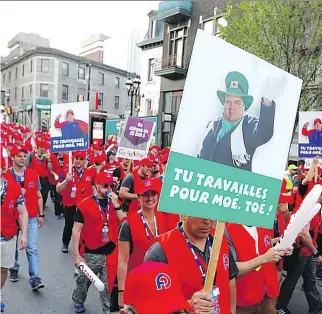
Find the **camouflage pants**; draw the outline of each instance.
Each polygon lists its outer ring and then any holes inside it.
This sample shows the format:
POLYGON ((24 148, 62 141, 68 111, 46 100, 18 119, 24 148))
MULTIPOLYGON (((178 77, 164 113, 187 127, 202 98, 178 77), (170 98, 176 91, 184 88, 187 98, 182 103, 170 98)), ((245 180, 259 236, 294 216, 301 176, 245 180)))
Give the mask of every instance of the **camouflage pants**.
MULTIPOLYGON (((110 313, 110 296, 108 292, 107 280, 106 259, 105 255, 101 254, 95 254, 85 253, 83 256, 84 259, 89 268, 94 272, 105 285, 104 291, 100 292, 100 298, 102 306, 103 313, 110 313)), ((90 287, 91 283, 88 279, 80 270, 76 269, 74 275, 75 283, 75 287, 73 292, 72 297, 73 302, 77 305, 83 305, 86 299, 89 287, 90 287)))

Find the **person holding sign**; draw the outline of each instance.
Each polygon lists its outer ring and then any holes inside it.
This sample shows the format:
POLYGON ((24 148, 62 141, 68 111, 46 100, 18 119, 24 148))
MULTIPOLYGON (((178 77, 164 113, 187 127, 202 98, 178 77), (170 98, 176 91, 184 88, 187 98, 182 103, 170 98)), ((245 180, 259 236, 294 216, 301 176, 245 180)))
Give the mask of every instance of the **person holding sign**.
POLYGON ((139 189, 142 181, 148 179, 151 175, 151 171, 154 164, 151 160, 147 158, 143 158, 140 162, 140 166, 138 170, 135 170, 131 173, 126 176, 122 183, 119 194, 120 198, 126 202, 123 205, 123 210, 129 214, 134 213, 139 209, 138 193, 138 189, 139 189))
MULTIPOLYGON (((150 248, 145 257, 145 262, 150 261, 167 263, 175 269, 179 275, 184 296, 192 306, 195 313, 209 313, 212 307, 210 295, 202 292, 209 262, 213 239, 213 234, 215 233, 214 220, 185 216, 182 217, 183 222, 178 224, 176 228, 160 236, 155 244, 150 248)), ((236 293, 235 278, 238 274, 238 270, 235 262, 230 252, 226 237, 224 236, 221 246, 218 263, 215 284, 219 289, 219 301, 221 313, 236 313, 236 293)))
POLYGON ((63 244, 61 250, 64 253, 68 253, 68 246, 71 239, 74 222, 74 217, 76 210, 77 196, 79 196, 81 191, 78 189, 83 188, 92 193, 95 193, 94 172, 90 169, 85 169, 86 151, 75 151, 73 155, 75 162, 75 164, 70 173, 66 169, 64 180, 56 185, 56 189, 58 193, 61 193, 62 197, 62 202, 64 206, 64 210, 65 224, 62 239, 63 244))
POLYGON ((275 107, 275 102, 263 97, 261 101, 260 117, 244 113, 249 109, 253 102, 253 96, 248 95, 249 83, 245 76, 238 72, 231 72, 227 74, 225 81, 226 87, 226 91, 217 90, 217 95, 223 107, 223 116, 209 123, 209 130, 203 142, 199 157, 204 159, 250 171, 252 171, 252 160, 257 148, 265 144, 272 138, 274 131, 275 107))
POLYGON ((141 182, 139 187, 137 188, 140 210, 129 215, 122 225, 119 235, 118 248, 119 246, 118 275, 119 304, 122 308, 123 304, 123 294, 127 273, 138 266, 143 263, 145 254, 151 245, 156 241, 155 237, 165 232, 166 232, 165 224, 162 213, 155 211, 158 203, 158 199, 161 188, 160 180, 156 179, 150 179, 141 182))
MULTIPOLYGON (((111 187, 113 183, 113 178, 106 172, 101 172, 96 175, 95 182, 97 193, 80 201, 77 205, 77 211, 73 221, 75 221, 73 229, 72 240, 74 260, 74 264, 78 269, 80 262, 85 262, 90 269, 97 275, 99 274, 99 279, 105 284, 105 289, 100 294, 103 313, 109 313, 110 305, 110 298, 108 291, 106 264, 106 256, 111 254, 116 247, 118 232, 118 221, 124 218, 124 213, 121 211, 117 201, 117 197, 112 195, 111 187), (84 254, 80 253, 79 248, 80 242, 83 247, 84 254)), ((72 299, 74 303, 74 309, 76 313, 81 313, 85 311, 84 304, 87 296, 87 292, 91 282, 84 273, 76 270, 75 275, 75 288, 72 295, 72 299)))
POLYGON ((285 255, 289 255, 293 252, 293 247, 287 250, 273 248, 271 241, 271 231, 268 229, 229 223, 226 226, 228 232, 226 232, 231 250, 239 270, 238 277, 236 280, 237 298, 237 314, 276 314, 274 303, 272 301, 273 298, 277 298, 279 294, 279 283, 275 265, 285 255))

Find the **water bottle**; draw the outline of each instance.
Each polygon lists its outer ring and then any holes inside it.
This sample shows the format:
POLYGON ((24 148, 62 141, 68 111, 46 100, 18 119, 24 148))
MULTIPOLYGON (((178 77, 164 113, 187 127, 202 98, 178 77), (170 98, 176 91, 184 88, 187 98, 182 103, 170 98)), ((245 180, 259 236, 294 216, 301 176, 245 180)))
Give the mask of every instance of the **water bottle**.
POLYGON ((215 286, 214 286, 211 292, 211 296, 212 308, 210 312, 208 313, 213 314, 220 314, 219 293, 220 295, 219 288, 215 286))
POLYGON ((109 236, 108 234, 109 230, 107 224, 108 223, 104 223, 103 229, 102 232, 102 240, 104 243, 108 243, 109 241, 109 236))

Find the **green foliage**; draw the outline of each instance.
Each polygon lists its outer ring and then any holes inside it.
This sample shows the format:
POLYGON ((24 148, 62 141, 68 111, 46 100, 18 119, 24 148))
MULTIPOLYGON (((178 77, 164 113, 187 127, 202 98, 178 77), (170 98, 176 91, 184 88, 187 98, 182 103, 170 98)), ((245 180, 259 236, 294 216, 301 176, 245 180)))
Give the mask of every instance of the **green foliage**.
POLYGON ((257 56, 302 79, 303 83, 300 104, 300 110, 316 110, 322 107, 322 81, 321 77, 322 71, 322 1, 300 1, 288 0, 282 1, 271 0, 269 1, 242 1, 233 7, 228 3, 225 17, 228 23, 226 27, 218 25, 222 38, 231 43, 257 56))

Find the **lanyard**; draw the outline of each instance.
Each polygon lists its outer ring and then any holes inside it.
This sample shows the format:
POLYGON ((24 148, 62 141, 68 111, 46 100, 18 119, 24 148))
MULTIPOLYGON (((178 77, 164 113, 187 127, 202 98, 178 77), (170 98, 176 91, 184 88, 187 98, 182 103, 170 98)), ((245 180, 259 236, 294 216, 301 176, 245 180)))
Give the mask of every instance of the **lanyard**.
POLYGON ((140 214, 144 227, 148 241, 149 243, 151 240, 151 239, 150 235, 148 231, 149 228, 154 237, 157 236, 158 236, 158 232, 156 220, 155 216, 153 214, 153 220, 155 228, 156 234, 154 235, 151 229, 143 215, 141 209, 138 213, 140 214))
POLYGON ((16 182, 19 183, 20 183, 21 188, 24 189, 24 183, 26 172, 24 169, 24 174, 22 176, 18 176, 14 171, 12 167, 11 170, 11 171, 13 175, 16 182))
MULTIPOLYGON (((201 263, 195 252, 191 243, 185 234, 182 226, 180 226, 179 229, 183 236, 185 237, 186 241, 187 244, 191 251, 197 265, 201 273, 204 282, 206 275, 203 268, 202 267, 201 263)), ((211 254, 211 245, 210 240, 208 235, 207 242, 207 246, 208 246, 210 251, 209 251, 211 254)))
POLYGON ((81 180, 84 172, 84 168, 79 172, 75 169, 73 167, 72 174, 72 181, 75 186, 75 179, 74 181, 75 175, 75 170, 78 174, 78 182, 77 182, 78 184, 81 180))
POLYGON ((105 209, 102 208, 100 204, 99 200, 96 194, 94 195, 93 196, 93 197, 96 201, 98 205, 101 217, 101 221, 102 220, 104 219, 103 214, 103 212, 106 212, 106 224, 108 225, 109 220, 110 206, 110 202, 109 198, 107 201, 107 205, 105 209))

